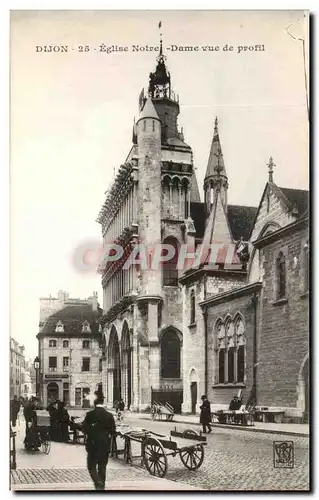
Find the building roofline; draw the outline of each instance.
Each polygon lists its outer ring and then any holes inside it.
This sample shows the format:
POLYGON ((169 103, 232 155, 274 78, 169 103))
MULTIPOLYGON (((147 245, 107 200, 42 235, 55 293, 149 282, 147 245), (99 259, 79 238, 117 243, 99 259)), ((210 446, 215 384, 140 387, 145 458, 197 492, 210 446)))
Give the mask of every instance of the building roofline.
POLYGON ((309 220, 308 213, 305 213, 302 217, 286 226, 275 231, 265 235, 260 238, 253 241, 252 243, 254 247, 258 249, 263 247, 275 241, 285 235, 285 234, 297 229, 301 228, 308 224, 309 220))

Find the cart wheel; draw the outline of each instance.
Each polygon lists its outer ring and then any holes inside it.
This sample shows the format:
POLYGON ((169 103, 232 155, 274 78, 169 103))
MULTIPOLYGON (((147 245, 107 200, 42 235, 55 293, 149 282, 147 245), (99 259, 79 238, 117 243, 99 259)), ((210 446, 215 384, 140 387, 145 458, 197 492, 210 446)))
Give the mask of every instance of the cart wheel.
POLYGON ((167 471, 167 457, 164 449, 161 443, 157 440, 153 438, 147 438, 143 444, 143 449, 142 453, 145 466, 151 475, 160 477, 161 478, 165 476, 167 471))
MULTIPOLYGON (((196 470, 202 465, 204 458, 204 447, 200 444, 187 448, 180 451, 180 457, 182 462, 184 466, 190 470, 196 470)), ((199 435, 199 433, 191 429, 183 431, 183 437, 191 439, 195 435, 199 435)))
POLYGON ((51 445, 51 441, 49 439, 48 435, 44 435, 42 438, 41 444, 41 448, 44 454, 48 455, 50 453, 51 445))

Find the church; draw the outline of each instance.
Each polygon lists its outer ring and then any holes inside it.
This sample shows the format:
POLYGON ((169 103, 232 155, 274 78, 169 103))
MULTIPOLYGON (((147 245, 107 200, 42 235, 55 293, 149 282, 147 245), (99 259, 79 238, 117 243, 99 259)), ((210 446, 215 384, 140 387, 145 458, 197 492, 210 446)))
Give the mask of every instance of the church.
POLYGON ((124 248, 121 258, 100 266, 103 292, 102 341, 102 382, 106 403, 111 405, 122 397, 127 407, 134 411, 145 411, 153 401, 171 403, 177 413, 198 413, 201 394, 207 394, 213 409, 227 408, 232 397, 241 389, 244 401, 271 408, 283 408, 289 418, 306 419, 308 411, 308 258, 309 250, 308 227, 308 191, 278 187, 274 181, 274 164, 271 157, 268 166, 268 179, 258 207, 229 205, 227 199, 229 184, 216 118, 205 178, 202 203, 195 172, 192 150, 178 127, 179 97, 173 90, 161 43, 155 71, 150 73, 148 90, 141 93, 139 100, 140 115, 133 126, 132 145, 124 164, 120 167, 96 221, 101 225, 104 244, 114 243, 124 248), (224 257, 218 253, 215 269, 209 269, 204 263, 182 269, 177 265, 179 252, 183 245, 196 249, 217 243, 234 247, 237 266, 226 266, 224 257), (144 267, 140 265, 124 266, 139 243, 146 245, 168 245, 174 248, 174 255, 161 266, 144 267))

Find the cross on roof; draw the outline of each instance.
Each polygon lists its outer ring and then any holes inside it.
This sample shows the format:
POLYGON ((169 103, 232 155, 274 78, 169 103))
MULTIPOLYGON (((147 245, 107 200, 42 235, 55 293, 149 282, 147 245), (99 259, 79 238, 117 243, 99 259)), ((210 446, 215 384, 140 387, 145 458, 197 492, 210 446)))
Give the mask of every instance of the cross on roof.
POLYGON ((267 164, 269 172, 269 182, 273 182, 273 167, 276 166, 273 161, 273 159, 271 156, 269 159, 269 163, 267 164))

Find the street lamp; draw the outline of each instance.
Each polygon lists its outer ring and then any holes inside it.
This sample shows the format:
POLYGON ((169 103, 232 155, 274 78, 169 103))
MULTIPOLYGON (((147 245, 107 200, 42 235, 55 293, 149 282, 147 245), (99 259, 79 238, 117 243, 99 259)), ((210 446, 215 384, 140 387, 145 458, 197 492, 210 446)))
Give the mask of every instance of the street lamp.
POLYGON ((36 372, 36 397, 38 397, 39 393, 39 376, 40 360, 38 356, 34 359, 34 368, 36 372))

